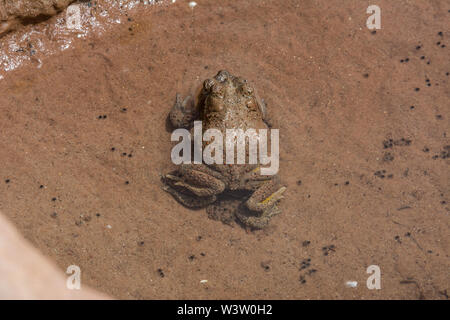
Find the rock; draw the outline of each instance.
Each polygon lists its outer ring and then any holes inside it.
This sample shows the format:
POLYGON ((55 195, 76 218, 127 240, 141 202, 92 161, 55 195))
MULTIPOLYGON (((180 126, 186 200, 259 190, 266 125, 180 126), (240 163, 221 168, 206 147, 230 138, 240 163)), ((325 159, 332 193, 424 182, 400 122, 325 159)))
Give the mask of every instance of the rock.
POLYGON ((22 25, 41 21, 56 14, 61 11, 75 0, 0 0, 0 37, 22 25))

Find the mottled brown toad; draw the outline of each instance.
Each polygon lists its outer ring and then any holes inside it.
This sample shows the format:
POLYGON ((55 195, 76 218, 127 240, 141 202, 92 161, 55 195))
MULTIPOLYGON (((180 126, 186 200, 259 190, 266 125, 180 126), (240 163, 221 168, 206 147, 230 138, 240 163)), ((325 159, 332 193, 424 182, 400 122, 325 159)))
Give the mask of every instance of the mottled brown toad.
MULTIPOLYGON (((234 214, 241 223, 248 227, 260 229, 268 225, 271 218, 280 212, 277 206, 278 201, 283 198, 286 187, 280 185, 278 175, 260 175, 260 164, 203 164, 182 164, 174 171, 162 176, 163 189, 172 194, 177 201, 190 208, 199 208, 209 206, 216 202, 219 196, 228 195, 242 199, 242 204, 235 210, 234 214)), ((183 99, 177 94, 176 102, 169 115, 170 122, 174 128, 192 128, 194 121, 202 120, 202 130, 217 129, 224 133, 228 129, 268 129, 265 104, 259 99, 251 85, 244 79, 232 75, 226 71, 220 71, 215 77, 205 80, 193 106, 189 107, 190 98, 183 99)), ((229 214, 224 218, 229 222, 229 214)), ((210 209, 209 214, 215 211, 210 209)))

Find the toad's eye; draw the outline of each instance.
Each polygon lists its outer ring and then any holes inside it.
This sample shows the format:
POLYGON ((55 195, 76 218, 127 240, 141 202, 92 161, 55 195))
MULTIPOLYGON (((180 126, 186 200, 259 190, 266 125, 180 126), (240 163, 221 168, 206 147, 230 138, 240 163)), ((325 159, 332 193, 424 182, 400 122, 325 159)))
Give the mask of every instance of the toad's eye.
POLYGON ((227 80, 230 76, 230 75, 227 71, 223 70, 222 70, 220 71, 219 71, 217 75, 215 77, 219 82, 223 82, 227 80))
POLYGON ((254 89, 249 85, 248 84, 244 84, 241 88, 241 92, 245 95, 248 96, 250 96, 254 93, 254 89))
POLYGON ((213 79, 207 79, 206 81, 205 79, 203 86, 205 90, 210 91, 212 87, 213 87, 215 83, 213 79))

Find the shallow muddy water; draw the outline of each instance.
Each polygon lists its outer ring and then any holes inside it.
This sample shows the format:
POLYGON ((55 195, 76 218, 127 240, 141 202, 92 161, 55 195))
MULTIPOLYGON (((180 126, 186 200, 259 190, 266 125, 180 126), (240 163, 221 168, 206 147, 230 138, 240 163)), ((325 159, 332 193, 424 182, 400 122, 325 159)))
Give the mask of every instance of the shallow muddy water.
POLYGON ((82 282, 112 296, 125 299, 164 298, 197 299, 446 299, 450 290, 449 268, 450 192, 449 178, 450 24, 449 1, 380 1, 383 27, 375 32, 366 28, 367 2, 354 0, 224 0, 218 1, 198 0, 194 8, 186 1, 162 1, 146 4, 137 1, 96 1, 80 3, 81 29, 67 28, 67 10, 43 22, 22 27, 0 38, 0 209, 38 249, 57 263, 61 271, 74 264, 82 269, 82 282), (223 224, 203 210, 187 210, 161 189, 160 174, 172 168, 170 132, 166 118, 178 92, 186 97, 221 68, 247 79, 265 100, 273 127, 280 130, 280 177, 287 190, 280 205, 282 213, 272 219, 267 229, 249 232, 235 223, 223 224), (381 290, 367 289, 368 267, 375 264, 381 268, 381 290))

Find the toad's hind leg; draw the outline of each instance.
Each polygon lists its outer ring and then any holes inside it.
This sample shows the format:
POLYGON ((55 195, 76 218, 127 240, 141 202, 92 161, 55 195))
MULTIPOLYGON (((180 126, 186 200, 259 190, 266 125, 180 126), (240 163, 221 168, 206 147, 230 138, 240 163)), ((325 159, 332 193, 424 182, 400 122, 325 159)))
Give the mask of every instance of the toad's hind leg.
POLYGON ((204 197, 195 197, 191 195, 185 194, 165 184, 165 185, 162 186, 162 189, 171 194, 178 202, 187 207, 193 209, 206 207, 211 204, 215 202, 217 200, 217 196, 215 195, 204 197))
POLYGON ((216 196, 225 190, 225 183, 219 179, 219 174, 216 172, 203 165, 182 165, 180 168, 171 173, 165 175, 161 177, 164 184, 163 189, 173 195, 179 202, 188 207, 193 208, 203 207, 216 201, 216 196))
POLYGON ((286 191, 286 187, 280 185, 278 179, 273 179, 262 184, 236 213, 237 218, 245 225, 257 229, 261 229, 267 226, 271 218, 281 212, 275 204, 283 198, 282 194, 286 191))

